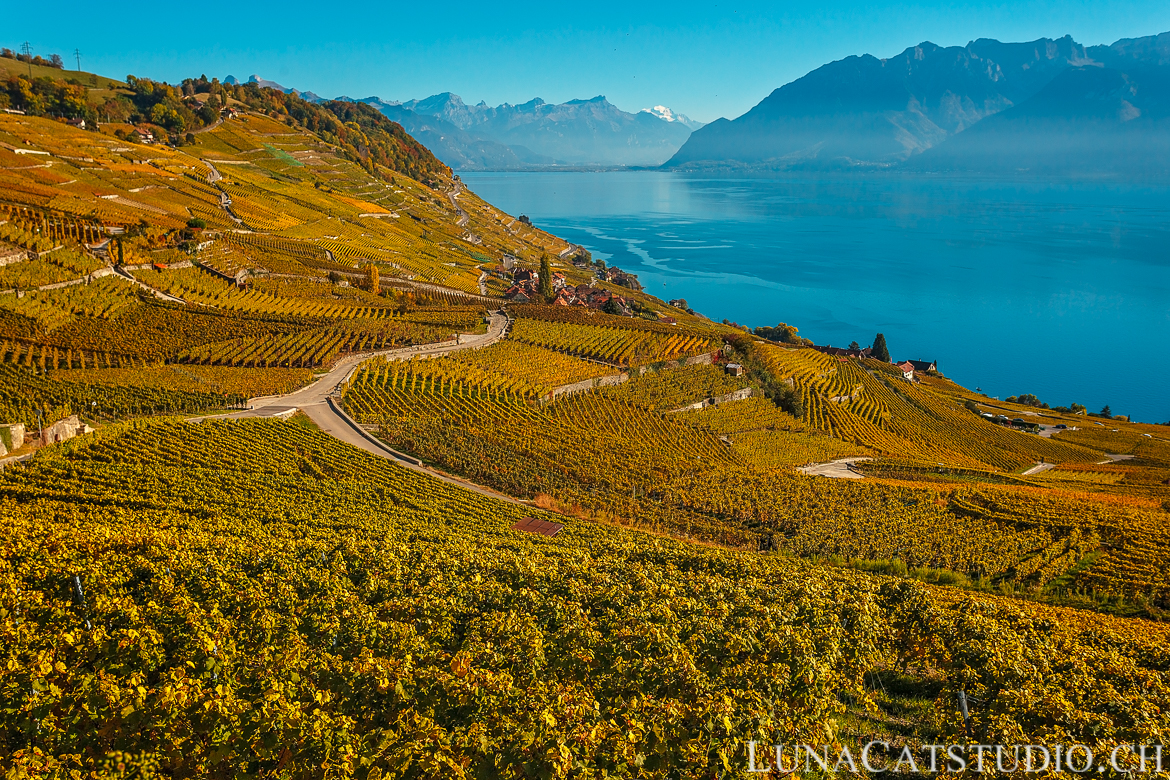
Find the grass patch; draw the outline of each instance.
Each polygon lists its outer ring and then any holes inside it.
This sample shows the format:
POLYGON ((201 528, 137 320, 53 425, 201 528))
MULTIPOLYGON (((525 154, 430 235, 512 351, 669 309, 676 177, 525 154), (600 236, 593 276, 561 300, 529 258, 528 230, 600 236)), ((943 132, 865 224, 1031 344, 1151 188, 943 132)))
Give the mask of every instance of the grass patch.
POLYGON ((319 431, 320 429, 318 425, 302 411, 298 411, 289 418, 289 422, 300 427, 310 430, 319 431))
POLYGON ((283 150, 277 148, 269 144, 263 144, 264 148, 275 158, 293 167, 303 167, 303 163, 299 161, 289 153, 283 150))

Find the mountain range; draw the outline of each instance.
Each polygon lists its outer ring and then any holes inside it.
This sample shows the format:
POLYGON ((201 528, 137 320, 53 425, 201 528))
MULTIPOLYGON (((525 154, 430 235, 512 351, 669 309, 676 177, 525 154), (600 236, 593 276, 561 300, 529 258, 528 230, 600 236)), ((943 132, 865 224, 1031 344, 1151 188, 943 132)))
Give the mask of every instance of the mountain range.
POLYGON ((749 168, 833 168, 902 167, 924 170, 1004 171, 1021 170, 1100 172, 1170 170, 1170 32, 1155 36, 1121 40, 1109 46, 1084 47, 1069 37, 1011 44, 982 38, 961 47, 942 47, 926 42, 893 57, 853 56, 825 65, 775 91, 740 118, 717 120, 695 131, 664 167, 675 169, 749 168))
MULTIPOLYGON (((503 104, 492 108, 484 102, 469 106, 456 94, 445 92, 420 100, 390 101, 374 96, 359 99, 341 95, 338 100, 367 103, 403 126, 405 130, 434 152, 439 159, 456 170, 505 170, 568 167, 599 167, 658 166, 670 158, 688 138, 692 130, 703 125, 662 105, 632 113, 617 108, 603 96, 557 104, 546 103, 540 97, 519 105, 503 104)), ((253 75, 245 82, 294 94, 317 103, 325 100, 312 92, 302 92, 253 75)), ((231 84, 242 83, 230 75, 223 82, 231 84)))
POLYGON ((362 99, 402 125, 452 167, 462 169, 492 168, 500 169, 542 166, 658 166, 672 156, 691 134, 691 128, 700 125, 662 106, 631 113, 618 109, 603 96, 551 105, 539 98, 517 105, 507 103, 492 107, 483 102, 469 106, 457 95, 447 92, 421 99, 392 104, 375 97, 362 99))

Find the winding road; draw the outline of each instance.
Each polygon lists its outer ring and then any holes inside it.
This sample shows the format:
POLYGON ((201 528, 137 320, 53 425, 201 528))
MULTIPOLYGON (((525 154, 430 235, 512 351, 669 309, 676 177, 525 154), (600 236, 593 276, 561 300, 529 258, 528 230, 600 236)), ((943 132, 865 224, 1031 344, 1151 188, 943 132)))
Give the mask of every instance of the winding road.
POLYGON ((1056 464, 1052 463, 1038 463, 1021 473, 1023 477, 1038 474, 1051 469, 1055 468, 1056 464))
POLYGON ((463 227, 467 225, 469 221, 469 216, 458 204, 456 199, 462 190, 462 182, 456 181, 453 190, 448 193, 448 197, 454 210, 458 216, 456 223, 458 227, 463 227))
POLYGON ((204 159, 200 161, 210 170, 207 179, 208 183, 214 183, 222 179, 222 176, 219 171, 210 161, 204 159))
POLYGON ((857 479, 864 479, 863 475, 852 469, 852 464, 857 462, 873 460, 869 457, 850 457, 824 463, 812 464, 796 469, 802 473, 814 476, 822 476, 832 478, 857 479))
POLYGON ((339 440, 382 458, 394 460, 406 468, 483 495, 518 504, 523 502, 484 487, 429 468, 415 458, 395 450, 368 433, 341 409, 338 390, 366 360, 381 356, 393 360, 405 360, 414 357, 435 357, 462 350, 481 348, 497 342, 507 333, 508 318, 503 311, 491 313, 487 333, 475 335, 460 334, 455 343, 451 342, 352 355, 343 358, 325 375, 310 385, 288 394, 250 399, 248 409, 232 413, 193 419, 195 423, 204 419, 233 419, 287 417, 298 411, 305 413, 322 431, 339 440))

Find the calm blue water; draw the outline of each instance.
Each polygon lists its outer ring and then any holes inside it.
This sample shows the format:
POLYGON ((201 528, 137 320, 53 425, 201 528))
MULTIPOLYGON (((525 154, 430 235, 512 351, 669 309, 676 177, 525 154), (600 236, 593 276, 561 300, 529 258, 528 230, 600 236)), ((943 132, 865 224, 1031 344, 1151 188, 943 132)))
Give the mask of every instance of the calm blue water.
POLYGON ((876 332, 884 332, 894 359, 934 359, 951 379, 998 397, 1031 392, 1055 406, 1078 402, 1153 423, 1170 420, 1170 187, 1131 186, 1110 182, 1046 182, 907 175, 797 175, 763 179, 717 179, 658 172, 466 174, 462 176, 473 191, 512 214, 525 213, 539 226, 593 251, 594 256, 638 274, 649 292, 665 299, 681 297, 704 315, 752 326, 788 322, 819 344, 870 344, 876 332))

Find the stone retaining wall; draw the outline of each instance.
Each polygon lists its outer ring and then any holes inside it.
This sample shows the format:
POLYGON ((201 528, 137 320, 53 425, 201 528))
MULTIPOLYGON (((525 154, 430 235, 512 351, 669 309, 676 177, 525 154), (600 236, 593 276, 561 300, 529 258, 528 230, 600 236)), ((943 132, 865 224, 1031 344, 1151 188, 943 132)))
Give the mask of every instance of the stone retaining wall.
POLYGON ((25 426, 21 423, 13 423, 15 424, 0 425, 0 456, 6 455, 11 451, 17 450, 24 444, 25 434, 25 426))
POLYGON ((81 423, 77 415, 72 415, 43 429, 41 436, 42 444, 46 445, 71 439, 80 434, 87 433, 91 430, 88 425, 81 423))
POLYGON ((561 395, 582 392, 597 388, 619 385, 629 381, 629 375, 625 373, 609 375, 583 380, 579 382, 560 386, 555 388, 541 398, 541 402, 548 402, 561 395))
POLYGON ((670 411, 677 412, 701 409, 707 407, 735 401, 745 400, 752 397, 755 393, 754 389, 750 387, 746 387, 735 391, 699 401, 689 405, 670 411))
POLYGON ((656 364, 650 364, 641 366, 636 369, 639 375, 643 375, 649 373, 662 369, 676 368, 695 365, 710 365, 714 364, 715 358, 718 353, 704 353, 702 354, 664 362, 655 367, 656 364))

